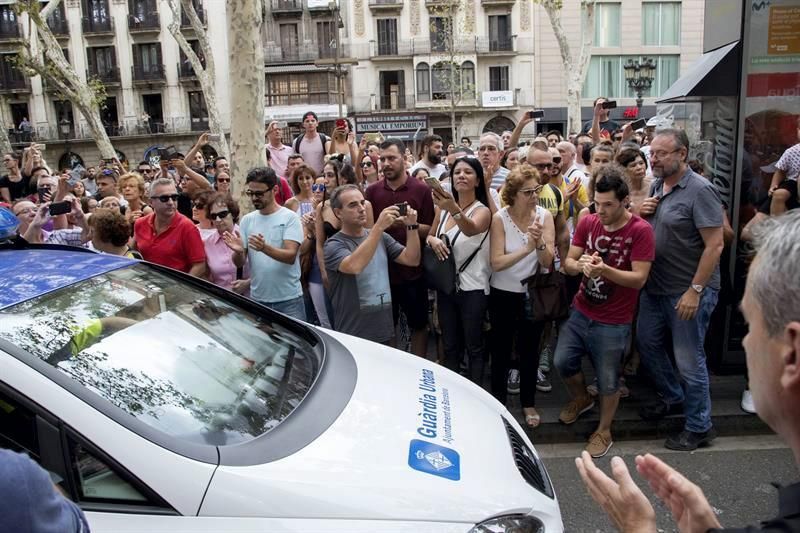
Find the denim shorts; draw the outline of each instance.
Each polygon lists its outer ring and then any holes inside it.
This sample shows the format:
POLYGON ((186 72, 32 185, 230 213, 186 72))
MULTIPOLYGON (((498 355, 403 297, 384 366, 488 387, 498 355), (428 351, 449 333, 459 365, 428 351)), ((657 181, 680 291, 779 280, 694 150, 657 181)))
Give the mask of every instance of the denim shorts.
POLYGON ((554 362, 562 377, 568 378, 577 374, 581 371, 583 355, 588 354, 595 370, 598 382, 599 395, 610 395, 617 392, 623 357, 627 346, 631 328, 631 324, 605 324, 590 319, 573 307, 568 318, 559 331, 558 341, 554 356, 554 362))

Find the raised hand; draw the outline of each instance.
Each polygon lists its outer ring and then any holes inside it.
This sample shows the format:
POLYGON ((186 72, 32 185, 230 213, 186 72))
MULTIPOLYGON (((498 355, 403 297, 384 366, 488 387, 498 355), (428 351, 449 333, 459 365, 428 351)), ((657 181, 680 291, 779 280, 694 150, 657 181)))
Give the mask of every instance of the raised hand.
POLYGON ((233 232, 225 231, 222 236, 224 242, 233 252, 240 253, 244 253, 244 247, 242 239, 238 231, 233 232))
POLYGON ((537 214, 530 226, 527 228, 528 238, 528 248, 533 249, 540 245, 543 233, 543 225, 540 219, 540 215, 537 214))
POLYGON ((248 247, 256 251, 263 251, 266 246, 266 242, 262 234, 251 235, 248 239, 248 247))

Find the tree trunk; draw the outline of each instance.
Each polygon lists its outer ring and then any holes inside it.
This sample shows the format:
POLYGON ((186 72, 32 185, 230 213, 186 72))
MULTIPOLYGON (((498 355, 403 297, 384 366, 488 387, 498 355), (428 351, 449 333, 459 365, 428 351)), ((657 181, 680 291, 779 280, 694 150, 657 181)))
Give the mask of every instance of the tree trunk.
POLYGON ((230 162, 233 194, 236 199, 241 197, 247 172, 252 168, 266 166, 266 157, 264 147, 264 112, 265 98, 264 53, 261 33, 262 23, 262 8, 260 0, 239 0, 228 3, 228 31, 230 64, 231 154, 230 162))
POLYGON ((6 96, 0 96, 0 153, 5 154, 13 151, 8 135, 8 126, 12 121, 8 119, 7 113, 8 103, 6 96))
POLYGON ((568 115, 567 134, 580 131, 581 125, 580 101, 582 88, 588 69, 593 38, 595 0, 581 0, 581 17, 583 21, 582 27, 590 30, 581 32, 579 55, 576 59, 569 45, 569 40, 561 23, 561 1, 555 0, 541 0, 541 4, 548 16, 558 44, 563 64, 564 80, 567 87, 567 101, 568 115))
POLYGON ((220 136, 218 145, 221 155, 230 161, 230 150, 223 126, 216 93, 215 78, 215 63, 212 50, 204 27, 195 10, 191 0, 166 0, 173 16, 172 20, 168 26, 169 31, 190 63, 197 77, 205 101, 208 114, 210 133, 220 136), (181 31, 181 18, 178 6, 179 1, 182 10, 186 12, 188 18, 197 37, 199 46, 205 59, 205 67, 181 31))
MULTIPOLYGON (((65 58, 60 45, 53 35, 46 23, 46 17, 57 8, 61 0, 52 0, 40 12, 28 11, 29 20, 35 27, 30 27, 28 39, 23 39, 19 51, 19 57, 23 64, 58 87, 59 91, 78 108, 88 125, 102 158, 109 159, 116 157, 116 153, 101 120, 99 107, 98 96, 89 84, 80 78, 72 66, 65 58), (42 46, 42 52, 50 64, 45 64, 38 50, 33 49, 31 42, 35 42, 42 46), (34 30, 38 38, 34 40, 34 30)), ((21 1, 16 5, 25 6, 21 1)))

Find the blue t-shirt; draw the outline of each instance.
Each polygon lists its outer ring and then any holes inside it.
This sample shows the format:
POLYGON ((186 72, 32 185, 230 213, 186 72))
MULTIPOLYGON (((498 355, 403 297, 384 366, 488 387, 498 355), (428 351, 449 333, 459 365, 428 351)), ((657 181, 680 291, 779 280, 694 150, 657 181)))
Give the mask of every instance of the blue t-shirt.
POLYGON ((282 249, 284 241, 292 241, 302 244, 303 236, 301 220, 295 212, 282 206, 278 211, 269 215, 263 215, 258 211, 254 211, 244 216, 239 224, 240 234, 247 250, 249 263, 251 268, 251 297, 257 301, 267 303, 276 303, 295 299, 303 295, 300 280, 301 271, 300 267, 299 254, 291 265, 275 260, 263 252, 247 249, 249 236, 261 234, 267 244, 282 249))
POLYGON ((0 531, 7 532, 52 533, 89 533, 89 526, 81 510, 73 503, 58 493, 48 473, 27 456, 0 448, 0 531))

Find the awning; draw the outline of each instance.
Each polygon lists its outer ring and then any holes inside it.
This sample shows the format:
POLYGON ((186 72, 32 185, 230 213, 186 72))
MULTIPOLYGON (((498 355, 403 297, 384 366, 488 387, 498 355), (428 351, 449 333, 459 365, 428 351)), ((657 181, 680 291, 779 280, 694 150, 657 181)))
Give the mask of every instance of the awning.
POLYGON ((685 74, 678 79, 668 90, 657 99, 656 103, 680 101, 698 100, 703 97, 736 96, 739 92, 739 40, 703 54, 693 63, 685 74))
MULTIPOLYGON (((269 107, 265 107, 265 124, 273 120, 283 120, 292 123, 300 123, 304 113, 308 111, 312 111, 316 113, 320 121, 333 120, 340 118, 337 105, 319 104, 314 105, 276 106, 269 107)), ((348 112, 347 106, 343 104, 341 117, 346 117, 348 112)))

